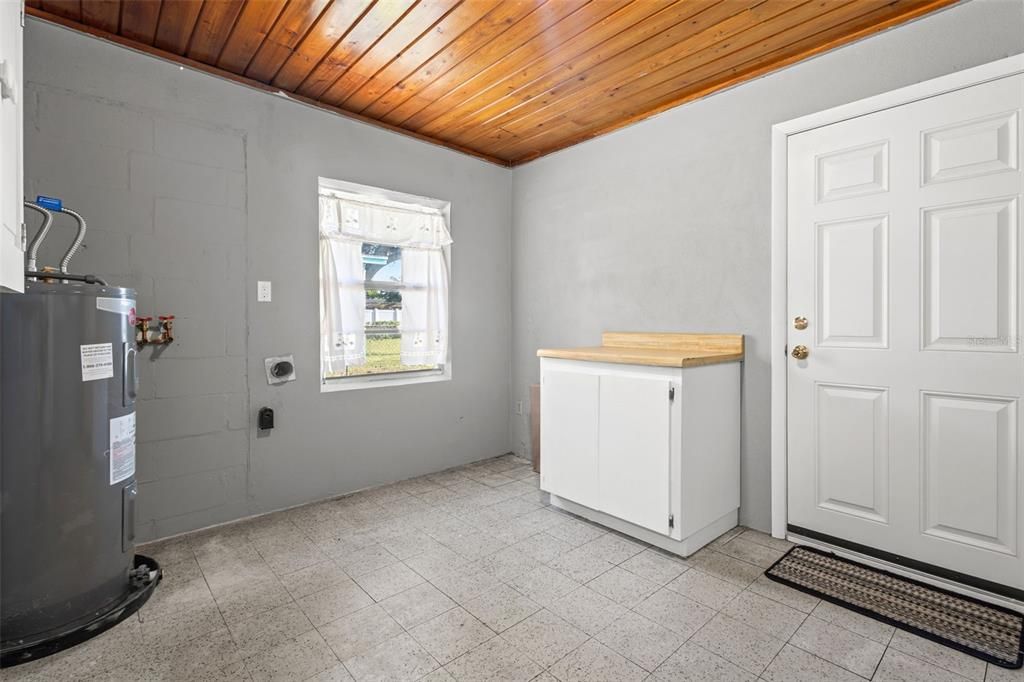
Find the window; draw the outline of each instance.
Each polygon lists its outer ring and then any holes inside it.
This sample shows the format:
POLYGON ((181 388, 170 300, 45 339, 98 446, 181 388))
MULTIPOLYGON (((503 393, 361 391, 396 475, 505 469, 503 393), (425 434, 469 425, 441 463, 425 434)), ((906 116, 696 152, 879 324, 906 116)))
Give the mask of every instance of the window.
POLYGON ((448 229, 449 203, 321 178, 319 192, 321 351, 322 388, 326 391, 388 384, 443 380, 451 377, 448 325, 449 264, 451 239, 448 229))

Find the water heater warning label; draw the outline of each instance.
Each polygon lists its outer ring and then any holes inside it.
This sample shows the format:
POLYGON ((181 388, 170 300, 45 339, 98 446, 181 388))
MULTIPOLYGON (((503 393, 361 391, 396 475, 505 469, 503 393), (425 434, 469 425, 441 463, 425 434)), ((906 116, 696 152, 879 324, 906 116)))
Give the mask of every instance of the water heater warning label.
POLYGON ((135 412, 121 417, 110 419, 109 425, 110 431, 110 484, 112 485, 131 477, 135 472, 135 412))
POLYGON ((113 356, 111 343, 103 343, 99 344, 85 344, 80 346, 82 378, 83 382, 113 377, 113 356))

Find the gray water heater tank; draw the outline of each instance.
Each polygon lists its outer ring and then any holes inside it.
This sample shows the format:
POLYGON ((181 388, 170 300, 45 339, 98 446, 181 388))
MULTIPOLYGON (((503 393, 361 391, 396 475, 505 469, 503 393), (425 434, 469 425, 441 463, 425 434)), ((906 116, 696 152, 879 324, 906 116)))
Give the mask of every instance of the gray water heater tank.
POLYGON ((17 664, 68 647, 107 629, 140 607, 159 579, 159 568, 135 557, 135 413, 137 352, 134 339, 135 293, 130 289, 88 284, 28 281, 24 293, 0 293, 0 526, 0 631, 3 665, 17 664))

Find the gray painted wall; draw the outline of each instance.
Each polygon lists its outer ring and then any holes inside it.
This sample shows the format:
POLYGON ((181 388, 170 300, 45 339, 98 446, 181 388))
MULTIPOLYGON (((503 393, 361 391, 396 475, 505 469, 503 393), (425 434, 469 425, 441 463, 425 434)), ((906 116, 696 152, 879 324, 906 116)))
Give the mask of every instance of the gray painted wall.
MULTIPOLYGON (((537 347, 595 344, 603 330, 741 332, 747 337, 744 383, 741 522, 759 529, 770 528, 770 375, 769 354, 770 281, 770 129, 772 124, 1024 51, 1024 3, 1019 0, 975 0, 800 64, 764 78, 671 111, 631 127, 534 162, 513 171, 513 351, 512 400, 529 401, 528 384, 538 381, 537 347)), ((511 417, 512 449, 526 452, 529 436, 527 418, 511 417)))
MULTIPOLYGON (((142 350, 142 399, 137 410, 141 541, 425 473, 507 451, 510 339, 510 180, 506 169, 189 70, 31 19, 26 28, 26 195, 57 195, 88 218, 91 228, 73 267, 137 289, 140 314, 176 314, 177 342, 163 350, 142 350), (451 382, 320 394, 318 380, 317 175, 452 201, 452 337, 454 378, 451 382), (299 380, 276 388, 266 386, 263 357, 294 352, 299 380), (253 415, 263 404, 275 408, 278 426, 268 438, 256 438, 253 415), (273 303, 255 302, 256 280, 273 281, 273 303)), ((55 227, 41 262, 54 265, 70 239, 70 222, 55 227)))
MULTIPOLYGON (((26 29, 26 192, 59 195, 88 216, 93 227, 75 267, 138 289, 140 312, 178 314, 178 341, 158 356, 146 348, 138 462, 144 540, 424 473, 511 449, 527 451, 528 421, 510 414, 510 400, 528 401, 528 385, 538 379, 538 346, 592 344, 604 329, 743 332, 749 341, 744 381, 743 523, 764 529, 769 525, 769 298, 770 124, 1024 51, 1024 0, 976 0, 511 171, 226 82, 33 20, 26 29), (316 181, 318 174, 453 201, 453 382, 320 395, 317 384, 316 181), (300 380, 276 389, 264 384, 263 357, 295 352, 300 380), (276 408, 279 426, 269 438, 255 438, 252 415, 262 404, 276 408), (263 278, 274 282, 274 302, 255 303, 255 282, 263 278)), ((42 261, 54 262, 59 255, 55 236, 42 261)))

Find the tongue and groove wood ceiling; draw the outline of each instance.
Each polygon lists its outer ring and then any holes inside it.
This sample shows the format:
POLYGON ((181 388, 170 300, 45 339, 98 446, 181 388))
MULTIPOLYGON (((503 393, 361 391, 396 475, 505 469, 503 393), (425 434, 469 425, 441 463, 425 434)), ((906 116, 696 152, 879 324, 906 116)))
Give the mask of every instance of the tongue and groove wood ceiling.
POLYGON ((466 152, 503 165, 517 165, 949 5, 953 0, 26 0, 30 14, 260 88, 286 92, 303 101, 466 152))

